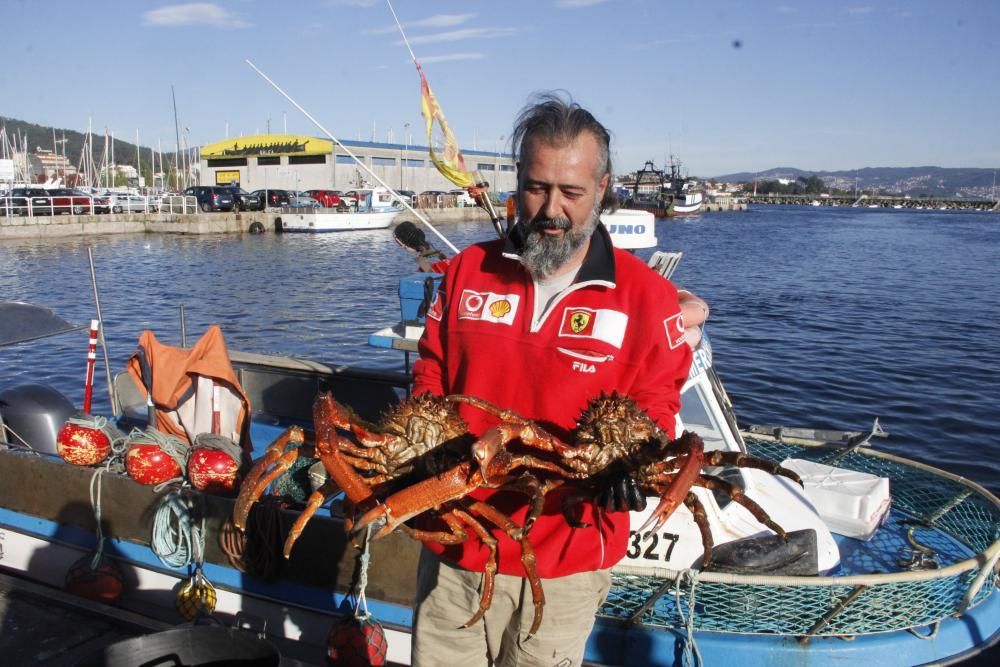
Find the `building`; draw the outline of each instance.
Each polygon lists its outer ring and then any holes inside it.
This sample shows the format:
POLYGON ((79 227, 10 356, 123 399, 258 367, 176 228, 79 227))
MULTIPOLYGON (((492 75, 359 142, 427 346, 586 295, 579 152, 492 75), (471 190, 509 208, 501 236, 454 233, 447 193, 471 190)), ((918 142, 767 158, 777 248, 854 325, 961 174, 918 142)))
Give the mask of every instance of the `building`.
MULTIPOLYGON (((265 134, 226 139, 200 148, 200 185, 220 185, 234 183, 249 191, 269 188, 295 190, 326 189, 348 190, 378 184, 345 150, 327 139, 283 134, 265 134)), ((426 190, 449 190, 457 187, 439 173, 431 161, 427 147, 396 144, 346 140, 341 143, 390 187, 419 193, 426 190)), ((494 192, 516 189, 516 176, 514 162, 509 154, 473 150, 463 151, 466 167, 471 171, 478 170, 494 192)))
POLYGON ((28 167, 33 177, 34 182, 42 183, 60 181, 65 182, 75 182, 76 168, 70 164, 66 156, 38 147, 35 152, 28 155, 28 167))

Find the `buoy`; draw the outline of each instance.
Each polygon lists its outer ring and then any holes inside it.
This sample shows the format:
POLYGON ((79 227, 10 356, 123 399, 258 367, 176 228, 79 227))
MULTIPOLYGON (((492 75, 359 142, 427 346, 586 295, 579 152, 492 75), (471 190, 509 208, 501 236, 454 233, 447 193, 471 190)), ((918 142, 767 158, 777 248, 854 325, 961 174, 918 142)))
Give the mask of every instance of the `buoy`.
POLYGON ((88 599, 105 603, 110 603, 116 600, 124 590, 124 577, 117 565, 100 554, 91 553, 81 558, 74 563, 67 572, 64 583, 65 590, 75 595, 88 599))
POLYGON ((213 613, 217 603, 217 593, 214 587, 203 574, 200 565, 193 575, 178 592, 176 600, 176 607, 179 613, 188 621, 193 621, 197 618, 204 616, 209 616, 213 613))
POLYGON ((182 469, 174 459, 156 444, 132 444, 126 453, 125 462, 128 473, 133 480, 143 485, 157 485, 171 479, 181 477, 182 469))
MULTIPOLYGON (((214 447, 206 447, 206 438, 212 434, 200 434, 195 438, 194 449, 187 463, 187 473, 189 481, 194 488, 211 494, 227 494, 232 492, 236 489, 239 476, 240 464, 238 458, 234 458, 233 452, 226 449, 214 447)), ((230 445, 236 450, 238 456, 239 448, 229 440, 230 445)), ((222 436, 211 436, 215 438, 222 438, 222 436)))
POLYGON ((101 428, 97 425, 97 421, 89 414, 78 412, 65 423, 57 434, 56 440, 57 452, 60 457, 68 463, 76 465, 89 466, 95 465, 105 460, 111 452, 111 440, 101 428))
POLYGON ((328 636, 327 647, 327 658, 338 666, 349 667, 378 667, 386 664, 387 654, 387 641, 384 630, 380 623, 370 615, 359 616, 349 615, 335 621, 328 636))

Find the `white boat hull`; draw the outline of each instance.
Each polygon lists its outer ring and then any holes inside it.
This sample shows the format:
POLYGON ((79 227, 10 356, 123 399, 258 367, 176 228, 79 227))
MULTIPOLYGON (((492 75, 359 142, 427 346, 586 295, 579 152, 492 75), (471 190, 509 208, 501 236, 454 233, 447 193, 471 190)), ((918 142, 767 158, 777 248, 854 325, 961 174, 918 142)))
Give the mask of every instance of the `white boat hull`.
POLYGON ((312 212, 283 214, 280 218, 282 230, 286 232, 310 232, 314 233, 377 229, 388 228, 400 211, 395 209, 386 211, 362 212, 312 212))

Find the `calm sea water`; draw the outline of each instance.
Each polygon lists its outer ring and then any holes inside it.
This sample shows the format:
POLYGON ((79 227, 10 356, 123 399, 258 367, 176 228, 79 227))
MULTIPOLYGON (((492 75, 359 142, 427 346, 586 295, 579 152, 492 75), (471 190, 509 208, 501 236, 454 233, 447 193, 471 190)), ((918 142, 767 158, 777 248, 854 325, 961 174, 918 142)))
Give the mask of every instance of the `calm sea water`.
MULTIPOLYGON (((660 248, 685 253, 674 279, 706 299, 713 309, 708 325, 717 364, 741 422, 865 431, 877 416, 891 435, 874 445, 948 469, 1000 491, 1000 282, 1000 218, 997 214, 801 207, 759 207, 744 213, 708 214, 693 220, 656 222, 660 248)), ((45 304, 70 321, 87 322, 95 313, 86 248, 92 246, 113 371, 120 370, 146 327, 167 343, 180 343, 179 306, 184 305, 189 343, 213 322, 221 325, 230 349, 301 356, 327 362, 402 369, 402 353, 368 347, 367 334, 398 319, 397 278, 416 269, 411 257, 395 245, 388 230, 325 235, 198 236, 146 235, 0 242, 0 298, 45 304)), ((0 349, 0 387, 36 380, 54 384, 78 404, 82 403, 87 334, 81 333, 0 349)), ((457 247, 492 237, 489 224, 468 223, 442 228, 457 247)), ((101 359, 93 412, 109 412, 101 359)))

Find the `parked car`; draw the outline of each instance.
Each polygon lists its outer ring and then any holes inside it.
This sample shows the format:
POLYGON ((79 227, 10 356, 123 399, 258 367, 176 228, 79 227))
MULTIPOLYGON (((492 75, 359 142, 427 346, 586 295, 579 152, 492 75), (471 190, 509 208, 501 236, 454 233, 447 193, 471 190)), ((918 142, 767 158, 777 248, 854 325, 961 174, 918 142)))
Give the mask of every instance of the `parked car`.
POLYGON ((232 193, 227 187, 213 186, 194 186, 187 188, 184 192, 184 196, 192 196, 196 198, 199 207, 203 212, 216 211, 230 211, 235 207, 235 203, 232 193))
POLYGON ((333 190, 332 192, 338 195, 347 206, 353 208, 357 206, 357 197, 354 191, 345 193, 338 190, 333 190))
POLYGON ((60 214, 83 215, 91 212, 91 197, 85 193, 69 188, 56 188, 46 191, 51 200, 52 212, 56 214, 60 214))
POLYGON ((416 192, 409 190, 396 190, 397 194, 400 195, 402 201, 411 206, 415 205, 416 192))
POLYGON ((290 191, 289 206, 291 208, 321 208, 322 204, 304 191, 290 191))
POLYGON ((447 194, 456 196, 456 200, 459 206, 464 206, 468 207, 477 205, 475 201, 467 191, 463 189, 454 189, 447 192, 447 194))
POLYGON ((218 186, 229 191, 230 191, 233 197, 235 204, 235 208, 239 211, 249 211, 260 210, 262 206, 261 198, 237 186, 218 186))
POLYGON ((147 199, 143 196, 125 193, 113 193, 109 192, 102 195, 107 198, 110 208, 113 213, 131 212, 157 212, 157 204, 155 200, 150 201, 147 205, 147 199))
POLYGON ((341 197, 339 192, 331 190, 321 189, 315 189, 306 191, 308 195, 319 202, 323 207, 330 208, 346 207, 346 204, 341 197))
POLYGON ((47 190, 39 187, 21 187, 11 189, 7 199, 7 208, 11 215, 43 215, 52 213, 52 201, 47 190))
POLYGON ((251 195, 257 198, 262 205, 261 209, 268 207, 281 207, 289 205, 290 195, 290 191, 279 189, 262 189, 251 192, 251 195), (267 199, 265 204, 265 195, 267 199))

